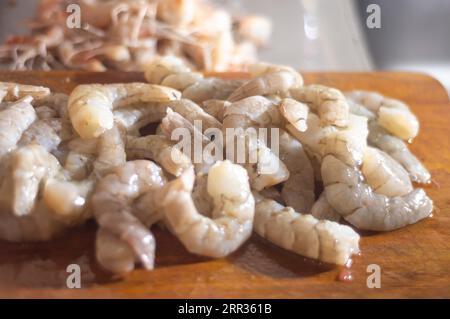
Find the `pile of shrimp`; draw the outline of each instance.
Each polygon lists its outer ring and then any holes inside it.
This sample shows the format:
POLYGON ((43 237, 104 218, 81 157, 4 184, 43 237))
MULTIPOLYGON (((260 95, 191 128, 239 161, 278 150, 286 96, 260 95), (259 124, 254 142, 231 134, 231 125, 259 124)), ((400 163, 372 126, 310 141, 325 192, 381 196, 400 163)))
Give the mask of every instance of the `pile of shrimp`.
POLYGON ((92 71, 118 70, 127 71, 142 71, 149 62, 159 55, 173 55, 178 57, 194 69, 212 71, 239 70, 256 61, 258 50, 266 45, 271 33, 271 23, 267 18, 256 15, 234 17, 226 10, 213 5, 207 0, 40 0, 35 19, 29 23, 31 34, 27 36, 11 36, 0 48, 0 67, 15 70, 37 70, 74 69, 92 71))
POLYGON ((304 85, 302 76, 290 67, 260 63, 250 66, 250 80, 227 80, 209 77, 193 71, 179 59, 167 56, 154 61, 146 70, 147 83, 87 84, 76 87, 69 96, 51 92, 47 88, 8 83, 0 83, 0 163, 3 167, 0 189, 0 239, 14 242, 51 240, 69 228, 91 219, 97 221, 96 258, 101 267, 115 274, 127 273, 139 265, 149 270, 154 268, 157 242, 150 228, 161 226, 173 234, 190 253, 220 259, 236 251, 255 233, 269 242, 293 253, 327 263, 347 266, 353 255, 360 253, 358 230, 391 231, 417 222, 432 214, 433 203, 423 189, 413 187, 413 183, 430 183, 430 173, 409 150, 406 142, 418 135, 419 121, 403 102, 371 92, 359 91, 343 93, 337 89, 316 84, 304 85), (199 161, 177 146, 181 138, 176 132, 182 127, 205 146, 215 138, 208 131, 223 132, 226 139, 242 139, 257 154, 255 162, 246 158, 241 163, 232 155, 222 158, 212 155, 199 161), (275 130, 280 134, 268 141, 258 136, 257 143, 250 143, 242 131, 250 128, 275 130), (229 136, 229 128, 242 129, 238 135, 229 136), (275 166, 274 170, 263 170, 267 163, 275 166), (271 147, 276 139, 279 151, 271 147))

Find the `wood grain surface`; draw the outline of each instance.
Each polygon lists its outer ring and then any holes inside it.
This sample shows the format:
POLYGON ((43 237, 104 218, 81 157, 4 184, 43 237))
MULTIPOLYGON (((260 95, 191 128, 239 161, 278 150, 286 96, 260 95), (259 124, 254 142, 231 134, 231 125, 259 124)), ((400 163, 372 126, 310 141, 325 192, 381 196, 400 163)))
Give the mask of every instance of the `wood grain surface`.
MULTIPOLYGON (((450 105, 447 93, 438 81, 425 75, 410 73, 387 73, 304 73, 306 82, 330 85, 344 90, 357 89, 374 90, 408 102, 421 121, 420 135, 411 146, 412 150, 429 168, 433 176, 433 183, 425 188, 436 204, 433 217, 406 228, 386 233, 364 233, 361 242, 362 255, 355 258, 351 273, 354 279, 350 282, 341 282, 336 280, 341 270, 337 267, 317 263, 273 246, 255 235, 233 255, 223 259, 213 260, 192 255, 186 252, 177 239, 165 231, 155 228, 157 243, 156 270, 149 272, 139 269, 122 278, 111 277, 96 265, 93 249, 96 225, 92 223, 72 230, 57 240, 42 244, 20 244, 0 243, 0 297, 15 298, 219 298, 355 298, 442 297, 450 297, 450 105), (74 263, 79 264, 82 270, 82 289, 71 290, 66 288, 67 266, 74 263), (371 289, 366 286, 367 268, 371 263, 381 266, 381 289, 371 289)), ((69 92, 78 83, 98 83, 141 81, 144 77, 137 73, 98 73, 64 72, 42 73, 37 72, 15 73, 0 73, 0 80, 48 86, 55 91, 69 92)), ((243 76, 243 74, 226 74, 227 77, 243 76)))

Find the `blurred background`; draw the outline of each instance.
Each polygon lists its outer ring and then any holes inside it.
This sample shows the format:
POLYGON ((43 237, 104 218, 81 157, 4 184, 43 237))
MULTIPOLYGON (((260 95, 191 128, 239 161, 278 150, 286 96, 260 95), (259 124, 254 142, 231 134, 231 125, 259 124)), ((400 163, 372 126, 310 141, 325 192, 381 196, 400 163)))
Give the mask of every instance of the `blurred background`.
MULTIPOLYGON (((270 18, 273 24, 272 35, 269 44, 258 53, 261 60, 291 65, 301 70, 328 71, 367 71, 377 69, 418 71, 430 74, 439 79, 450 90, 450 0, 337 0, 333 1, 325 0, 217 0, 213 1, 236 15, 246 13, 261 14, 270 18), (367 20, 371 13, 366 11, 371 3, 379 5, 381 27, 372 29, 367 26, 367 20)), ((0 42, 12 34, 27 34, 26 21, 34 16, 37 0, 0 0, 0 42)))

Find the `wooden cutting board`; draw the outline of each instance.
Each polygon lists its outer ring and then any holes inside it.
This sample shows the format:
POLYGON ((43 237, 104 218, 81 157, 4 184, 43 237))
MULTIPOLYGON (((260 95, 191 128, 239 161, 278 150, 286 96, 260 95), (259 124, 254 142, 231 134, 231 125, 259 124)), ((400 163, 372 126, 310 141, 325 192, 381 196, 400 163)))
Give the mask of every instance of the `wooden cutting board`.
MULTIPOLYGON (((156 269, 151 272, 136 270, 122 279, 111 277, 96 265, 93 249, 95 230, 94 223, 74 229, 62 237, 49 243, 39 244, 18 244, 0 243, 0 297, 115 298, 269 298, 404 297, 450 297, 450 105, 447 93, 438 81, 425 75, 412 73, 305 73, 307 83, 321 83, 345 90, 356 89, 374 90, 408 102, 421 121, 421 132, 410 148, 430 168, 434 182, 426 189, 436 205, 433 217, 403 229, 391 232, 363 234, 361 242, 362 255, 355 258, 351 273, 354 279, 350 282, 342 282, 335 280, 342 269, 328 265, 319 264, 278 248, 255 236, 229 258, 213 260, 188 254, 176 238, 164 231, 155 228, 157 243, 156 269), (82 289, 71 290, 66 288, 66 267, 71 264, 81 265, 82 289), (381 266, 381 288, 368 288, 366 281, 369 274, 366 269, 371 263, 381 266)), ((137 73, 102 73, 60 72, 50 73, 28 72, 24 73, 0 73, 0 81, 16 81, 22 83, 48 86, 55 91, 69 92, 76 84, 97 82, 101 83, 143 81, 142 75, 137 73)), ((228 78, 243 74, 226 74, 228 78)))

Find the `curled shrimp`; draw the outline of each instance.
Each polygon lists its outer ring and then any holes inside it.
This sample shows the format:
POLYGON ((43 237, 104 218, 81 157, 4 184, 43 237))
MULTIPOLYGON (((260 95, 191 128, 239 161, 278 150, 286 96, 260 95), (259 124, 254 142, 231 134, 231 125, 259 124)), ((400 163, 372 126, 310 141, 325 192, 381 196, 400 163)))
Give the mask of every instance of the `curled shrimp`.
POLYGON ((128 83, 124 84, 111 84, 103 85, 99 84, 83 85, 77 86, 72 92, 69 99, 68 107, 70 118, 74 128, 82 138, 91 138, 100 136, 105 131, 112 128, 114 123, 113 109, 119 107, 139 103, 168 102, 174 100, 179 99, 181 94, 177 91, 171 88, 154 85, 139 83, 128 83))
POLYGON ((0 159, 17 147, 17 143, 20 139, 23 133, 36 119, 36 113, 31 103, 32 97, 26 97, 13 103, 0 112, 0 159))
POLYGON ((160 168, 154 162, 139 160, 137 161, 129 162, 119 167, 99 181, 91 198, 95 216, 100 228, 96 245, 97 249, 97 261, 106 269, 115 273, 121 273, 133 270, 136 259, 147 269, 154 269, 155 240, 152 234, 132 213, 132 202, 145 192, 154 191, 161 188, 165 182, 165 178, 160 168))
POLYGON ((361 171, 365 178, 368 185, 372 188, 374 192, 388 196, 400 196, 408 194, 414 189, 408 174, 404 168, 387 154, 376 148, 368 147, 365 151, 363 162, 361 167, 361 171))
POLYGON ((360 229, 380 231, 387 231, 397 229, 414 223, 430 215, 433 209, 433 201, 428 197, 423 189, 416 189, 405 195, 392 197, 375 193, 371 187, 366 184, 364 177, 358 167, 353 165, 349 165, 333 155, 327 155, 323 160, 321 169, 322 177, 325 187, 326 197, 331 206, 347 221, 360 229))
POLYGON ((13 102, 19 100, 28 96, 32 97, 34 99, 38 99, 43 98, 50 95, 50 89, 45 87, 20 84, 7 82, 0 82, 0 102, 13 102))
POLYGON ((254 228, 256 233, 262 237, 283 248, 289 250, 306 257, 333 264, 344 265, 348 262, 352 255, 359 253, 359 235, 350 227, 326 220, 319 220, 311 215, 298 213, 293 208, 284 206, 272 200, 257 196, 256 201, 254 228))
POLYGON ((302 86, 303 84, 303 79, 300 74, 290 67, 274 65, 262 63, 251 65, 249 69, 253 79, 236 89, 227 99, 231 102, 235 102, 244 98, 257 95, 267 95, 278 94, 286 92, 293 87, 302 86))
POLYGON ((404 140, 411 140, 417 136, 419 129, 419 123, 415 115, 414 115, 406 104, 399 100, 388 98, 376 92, 362 91, 355 91, 347 93, 347 98, 363 105, 368 109, 377 114, 377 120, 378 124, 392 134, 404 140))
POLYGON ((342 128, 331 125, 323 127, 320 118, 314 114, 309 114, 307 122, 308 130, 305 132, 301 132, 291 125, 286 126, 287 130, 302 143, 306 150, 320 162, 326 154, 336 154, 350 164, 361 164, 363 159, 364 152, 367 147, 367 138, 368 134, 367 119, 366 117, 350 114, 348 124, 345 128, 342 128))
POLYGON ((179 59, 171 56, 155 59, 151 64, 147 66, 145 74, 146 78, 149 83, 173 87, 182 92, 183 98, 191 100, 197 103, 212 99, 219 99, 224 100, 238 87, 243 83, 238 80, 227 80, 216 78, 206 78, 202 75, 198 73, 194 73, 179 59))
POLYGON ((424 165, 410 152, 405 142, 401 139, 391 134, 378 123, 376 114, 366 106, 353 101, 351 94, 348 100, 350 107, 350 112, 367 118, 369 122, 368 125, 369 131, 368 138, 368 144, 376 147, 385 152, 404 167, 409 174, 411 181, 426 184, 430 182, 431 175, 424 165))
POLYGON ((388 154, 395 160, 403 166, 409 174, 411 180, 414 182, 426 184, 430 182, 431 176, 427 169, 408 148, 408 147, 404 141, 390 134, 377 123, 372 120, 369 124, 369 131, 368 140, 369 144, 374 145, 388 154))
POLYGON ((178 178, 167 185, 163 201, 165 219, 170 229, 181 241, 188 250, 193 253, 218 258, 226 256, 237 249, 250 237, 253 225, 254 207, 254 199, 250 189, 247 172, 243 168, 228 161, 218 162, 212 166, 208 175, 207 190, 214 203, 214 211, 210 214, 212 218, 201 215, 197 210, 192 199, 192 189, 194 185, 194 173, 193 169, 188 170, 178 178))
POLYGON ((321 85, 309 85, 305 86, 292 88, 290 91, 291 96, 296 100, 307 104, 312 110, 316 111, 323 125, 333 125, 341 127, 348 126, 349 106, 345 97, 339 90, 321 85))
MULTIPOLYGON (((224 115, 223 128, 227 142, 226 145, 238 145, 239 141, 244 141, 247 153, 244 164, 249 174, 252 188, 259 191, 263 189, 280 183, 286 181, 289 177, 289 172, 285 165, 273 151, 266 145, 266 141, 259 137, 253 138, 248 134, 247 130, 253 128, 270 126, 275 123, 279 125, 282 121, 282 117, 277 106, 265 97, 259 96, 255 96, 243 99, 228 106, 224 115), (252 164, 251 156, 256 154, 256 161, 252 164), (233 135, 227 130, 231 128, 240 130, 233 130, 233 135)), ((236 162, 240 154, 236 154, 232 160, 236 162)), ((230 151, 227 150, 227 157, 230 151)))

